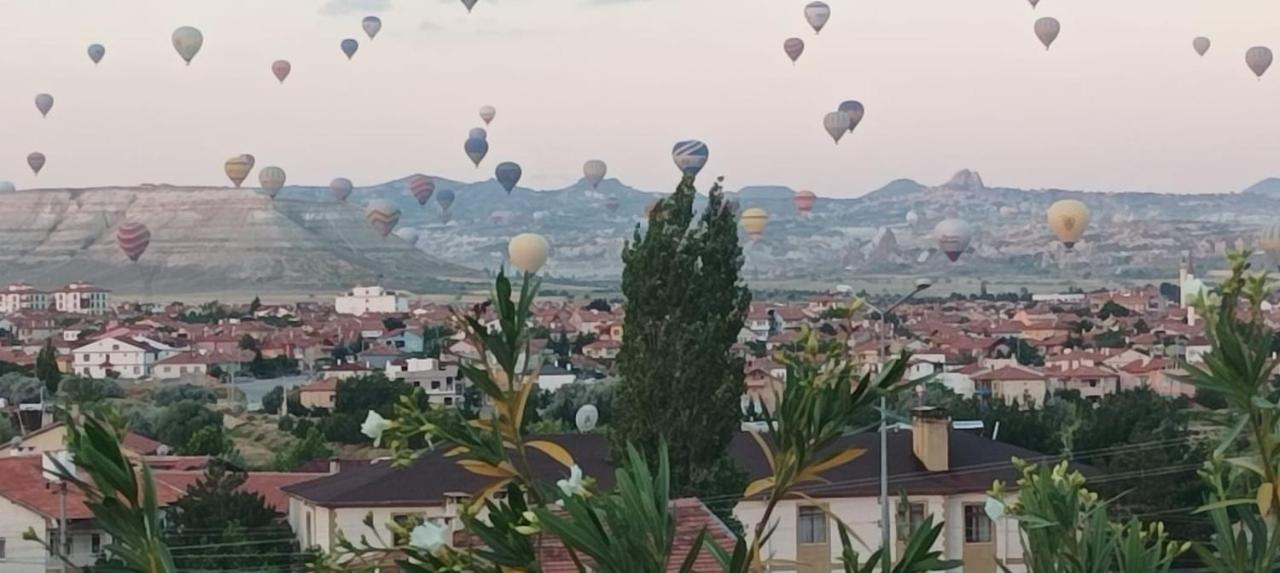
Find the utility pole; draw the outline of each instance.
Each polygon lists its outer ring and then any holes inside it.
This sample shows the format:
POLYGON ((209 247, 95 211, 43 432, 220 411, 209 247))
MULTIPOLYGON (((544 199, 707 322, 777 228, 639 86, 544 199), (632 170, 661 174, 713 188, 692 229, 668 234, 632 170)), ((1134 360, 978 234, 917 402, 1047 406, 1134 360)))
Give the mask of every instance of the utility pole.
POLYGON ((68 556, 66 549, 70 547, 70 539, 67 527, 66 504, 67 486, 65 480, 59 479, 59 533, 57 542, 58 546, 54 549, 60 557, 59 562, 59 569, 60 573, 66 573, 68 556))

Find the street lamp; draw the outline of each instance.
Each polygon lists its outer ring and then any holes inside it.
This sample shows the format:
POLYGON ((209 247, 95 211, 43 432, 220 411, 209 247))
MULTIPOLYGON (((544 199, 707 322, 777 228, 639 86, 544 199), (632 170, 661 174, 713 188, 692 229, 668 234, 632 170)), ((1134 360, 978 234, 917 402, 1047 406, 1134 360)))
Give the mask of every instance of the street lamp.
MULTIPOLYGON (((890 513, 888 503, 888 467, 887 444, 887 398, 882 395, 880 401, 880 422, 879 426, 880 440, 880 496, 882 540, 882 572, 887 572, 891 570, 893 550, 890 532, 890 513)), ((889 325, 887 318, 888 314, 920 293, 932 286, 932 281, 926 278, 916 279, 914 290, 904 296, 882 311, 873 306, 869 305, 880 314, 881 327, 878 336, 877 352, 880 372, 883 373, 885 362, 885 332, 889 325)))

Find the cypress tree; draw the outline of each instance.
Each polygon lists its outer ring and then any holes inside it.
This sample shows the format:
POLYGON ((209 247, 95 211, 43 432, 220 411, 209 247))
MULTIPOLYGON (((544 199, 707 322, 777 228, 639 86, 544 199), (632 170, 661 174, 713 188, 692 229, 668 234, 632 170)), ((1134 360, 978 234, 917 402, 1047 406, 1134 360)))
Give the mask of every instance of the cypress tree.
POLYGON ((57 363, 57 353, 52 344, 52 340, 46 340, 45 344, 37 355, 35 376, 44 383, 47 391, 52 394, 57 392, 62 375, 57 363))
MULTIPOLYGON (((672 494, 705 497, 739 494, 745 485, 745 474, 727 451, 741 420, 740 399, 745 389, 743 360, 730 352, 743 326, 752 295, 740 276, 743 258, 734 206, 727 203, 718 182, 711 188, 707 208, 695 219, 693 207, 696 191, 692 177, 685 177, 673 195, 659 201, 651 211, 647 231, 638 226, 631 241, 624 245, 622 290, 626 300, 625 335, 617 362, 621 379, 611 428, 615 452, 632 443, 651 460, 658 460, 657 449, 665 441, 670 455, 672 494)), ((731 514, 733 501, 708 505, 721 516, 731 514)))

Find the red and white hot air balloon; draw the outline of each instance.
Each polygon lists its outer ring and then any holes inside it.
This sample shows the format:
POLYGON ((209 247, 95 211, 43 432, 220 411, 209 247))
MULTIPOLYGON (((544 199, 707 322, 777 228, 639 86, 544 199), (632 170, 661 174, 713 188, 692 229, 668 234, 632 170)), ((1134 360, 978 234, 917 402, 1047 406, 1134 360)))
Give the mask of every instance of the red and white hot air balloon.
POLYGON ((116 233, 117 244, 121 250, 131 261, 136 262, 148 248, 151 238, 151 234, 148 228, 140 223, 126 223, 119 227, 116 233))
POLYGON ((390 202, 383 200, 375 200, 370 203, 366 210, 366 218, 368 222, 381 237, 385 238, 394 230, 400 219, 400 209, 390 202))
POLYGON ((432 196, 435 190, 435 183, 433 179, 427 176, 421 175, 413 175, 408 182, 408 187, 410 192, 420 204, 425 206, 432 196))
POLYGON ((811 212, 817 197, 812 191, 803 190, 795 193, 793 197, 793 201, 797 210, 804 216, 808 216, 811 212))

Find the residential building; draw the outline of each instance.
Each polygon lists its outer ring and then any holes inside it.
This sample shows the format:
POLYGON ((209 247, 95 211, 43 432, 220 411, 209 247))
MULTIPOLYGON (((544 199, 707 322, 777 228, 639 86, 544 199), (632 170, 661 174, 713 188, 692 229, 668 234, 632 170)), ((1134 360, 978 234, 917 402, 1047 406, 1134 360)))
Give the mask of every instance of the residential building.
POLYGON ((186 380, 196 382, 202 382, 209 374, 212 356, 196 352, 179 352, 157 362, 153 368, 153 377, 162 380, 186 380))
POLYGON ((176 354, 181 350, 142 336, 135 335, 103 338, 78 347, 73 350, 74 360, 73 367, 76 375, 94 378, 105 378, 114 375, 123 379, 138 379, 150 376, 153 368, 157 363, 176 354))
POLYGON ((597 360, 615 360, 621 349, 622 343, 616 340, 608 339, 610 340, 598 340, 584 346, 583 350, 583 354, 588 357, 597 360))
POLYGON ((998 399, 1010 404, 1017 403, 1025 407, 1034 408, 1043 403, 1048 389, 1048 381, 1044 374, 1033 368, 1011 365, 1007 365, 972 375, 975 395, 987 399, 998 399))
POLYGON ((1106 367, 1092 366, 1081 366, 1065 370, 1046 370, 1046 374, 1050 379, 1050 392, 1056 392, 1061 390, 1076 391, 1084 398, 1092 400, 1098 400, 1105 395, 1118 392, 1120 384, 1120 377, 1117 372, 1106 367))
POLYGON ((357 286, 350 291, 335 298, 335 311, 339 314, 343 314, 360 316, 369 313, 407 313, 409 309, 409 302, 407 298, 386 290, 380 286, 357 286))
POLYGON ((458 377, 458 368, 456 364, 446 363, 434 358, 402 358, 386 363, 384 370, 387 379, 401 380, 423 390, 431 404, 450 406, 461 403, 465 382, 458 377))
POLYGON ((109 309, 109 291, 86 282, 74 282, 66 285, 53 293, 54 308, 60 312, 84 314, 105 314, 109 309))
POLYGON ((339 380, 334 378, 322 378, 302 386, 297 389, 300 404, 306 408, 320 408, 332 411, 336 405, 336 391, 339 380))
POLYGON ((24 283, 17 283, 6 286, 4 290, 0 291, 0 313, 10 313, 29 310, 45 310, 49 308, 49 294, 24 283))

